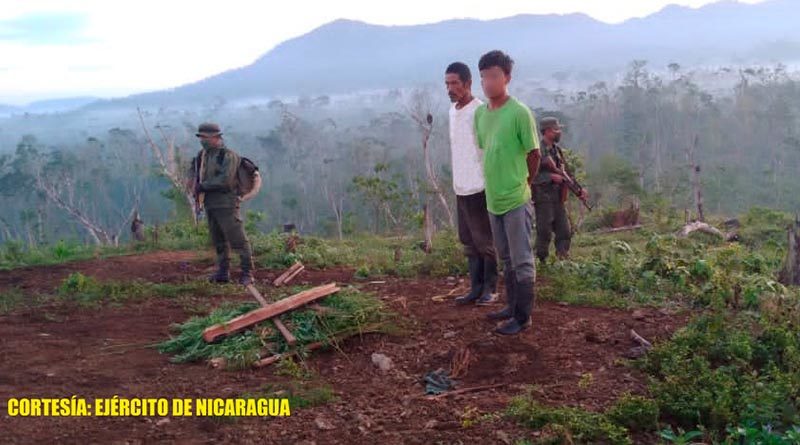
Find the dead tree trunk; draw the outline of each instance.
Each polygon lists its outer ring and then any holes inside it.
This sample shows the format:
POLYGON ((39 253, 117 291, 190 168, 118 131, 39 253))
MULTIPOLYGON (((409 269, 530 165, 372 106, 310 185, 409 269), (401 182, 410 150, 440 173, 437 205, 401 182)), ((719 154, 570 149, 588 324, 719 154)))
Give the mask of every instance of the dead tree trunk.
POLYGON ((785 285, 800 285, 800 217, 796 217, 795 223, 788 228, 788 241, 787 252, 783 267, 779 274, 779 282, 785 285))
POLYGON ((429 144, 431 135, 433 131, 433 117, 431 113, 431 108, 424 94, 418 93, 414 98, 408 113, 417 125, 422 134, 422 141, 423 155, 427 179, 430 190, 439 200, 446 214, 450 227, 454 226, 454 217, 443 191, 438 182, 432 162, 430 154, 430 149, 429 144))
POLYGON ((166 136, 160 126, 158 128, 166 145, 165 151, 155 143, 148 130, 145 124, 141 110, 137 108, 139 119, 146 138, 156 160, 159 166, 160 173, 170 181, 175 188, 181 192, 189 207, 195 224, 198 223, 196 203, 190 185, 178 164, 175 154, 175 146, 174 141, 166 136), (166 156, 163 152, 166 151, 166 156))
POLYGON ((700 165, 695 162, 695 157, 694 157, 699 141, 699 136, 695 135, 692 143, 687 150, 687 160, 691 169, 692 179, 692 185, 695 205, 697 210, 697 221, 704 221, 704 209, 703 199, 700 176, 701 170, 700 165))
POLYGON ((427 202, 423 206, 423 227, 424 237, 423 252, 430 253, 432 249, 433 227, 432 220, 427 202))

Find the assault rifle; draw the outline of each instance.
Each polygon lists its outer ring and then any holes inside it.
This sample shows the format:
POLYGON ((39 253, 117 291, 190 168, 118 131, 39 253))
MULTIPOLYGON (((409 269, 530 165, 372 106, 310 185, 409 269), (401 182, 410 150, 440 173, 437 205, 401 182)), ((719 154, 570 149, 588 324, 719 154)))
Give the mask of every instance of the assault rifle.
MULTIPOLYGON (((568 174, 564 168, 558 168, 552 156, 549 156, 542 161, 542 166, 551 172, 559 175, 564 178, 564 182, 568 188, 580 201, 590 212, 592 208, 583 196, 583 187, 574 179, 568 174)), ((559 155, 561 155, 563 160, 560 148, 558 148, 559 155)))

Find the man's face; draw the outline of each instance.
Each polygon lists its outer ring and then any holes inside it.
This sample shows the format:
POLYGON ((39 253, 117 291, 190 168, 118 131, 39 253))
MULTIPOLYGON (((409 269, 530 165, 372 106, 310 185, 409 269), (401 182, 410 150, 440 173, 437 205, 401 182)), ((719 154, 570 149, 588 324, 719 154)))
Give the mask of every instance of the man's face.
POLYGON ((510 75, 506 75, 500 67, 496 66, 493 66, 480 71, 481 83, 484 93, 487 98, 494 98, 504 96, 506 93, 507 86, 510 81, 510 75))
POLYGON ((445 82, 449 98, 454 103, 459 101, 469 94, 471 87, 471 81, 462 82, 459 75, 455 73, 448 73, 445 77, 445 82))
POLYGON ((221 144, 222 139, 221 136, 217 135, 200 134, 198 137, 200 141, 203 146, 207 146, 211 148, 218 148, 221 144))
POLYGON ((561 135, 561 131, 560 127, 556 126, 557 127, 552 127, 546 130, 545 131, 545 136, 550 140, 553 142, 557 143, 560 141, 561 135))

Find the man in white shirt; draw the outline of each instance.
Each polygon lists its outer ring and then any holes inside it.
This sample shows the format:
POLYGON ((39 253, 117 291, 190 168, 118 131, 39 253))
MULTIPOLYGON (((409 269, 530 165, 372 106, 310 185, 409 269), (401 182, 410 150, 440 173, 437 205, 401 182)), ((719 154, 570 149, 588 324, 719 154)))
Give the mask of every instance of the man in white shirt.
POLYGON ((486 201, 482 153, 477 144, 474 129, 474 112, 482 102, 471 94, 471 74, 468 66, 460 62, 455 62, 448 66, 445 73, 445 81, 449 97, 453 104, 449 111, 449 129, 452 163, 453 185, 457 200, 458 234, 468 260, 471 289, 467 294, 456 298, 456 304, 463 305, 473 303, 482 305, 494 303, 497 283, 497 263, 486 201))

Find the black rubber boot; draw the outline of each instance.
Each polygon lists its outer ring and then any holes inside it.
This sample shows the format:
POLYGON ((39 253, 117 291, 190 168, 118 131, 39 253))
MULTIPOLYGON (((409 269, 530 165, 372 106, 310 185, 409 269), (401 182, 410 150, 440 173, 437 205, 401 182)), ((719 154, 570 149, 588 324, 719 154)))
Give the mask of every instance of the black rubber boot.
POLYGON ((504 278, 506 298, 506 307, 499 311, 491 312, 486 316, 491 320, 504 320, 506 319, 513 318, 516 304, 515 291, 514 291, 516 283, 515 274, 509 267, 504 270, 504 278))
POLYGON ((516 318, 512 318, 502 325, 495 329, 495 332, 502 335, 515 335, 520 333, 529 327, 530 327, 530 319, 524 323, 520 323, 516 318))
POLYGON ((531 324, 531 320, 530 316, 535 297, 534 284, 532 279, 524 282, 516 282, 514 286, 515 299, 515 303, 514 317, 510 320, 496 329, 497 333, 503 335, 514 335, 519 333, 528 328, 531 324))
POLYGON ((528 280, 524 282, 517 282, 515 286, 516 307, 515 312, 515 317, 521 324, 529 321, 535 300, 535 292, 533 280, 528 280))
POLYGON ((481 297, 475 303, 480 306, 493 304, 496 300, 497 284, 498 279, 497 262, 493 259, 484 259, 483 290, 481 297))
POLYGON ((469 293, 465 295, 456 298, 454 302, 458 305, 463 305, 471 303, 475 301, 481 297, 483 288, 484 260, 480 257, 469 256, 468 259, 468 267, 469 271, 471 288, 469 293))

